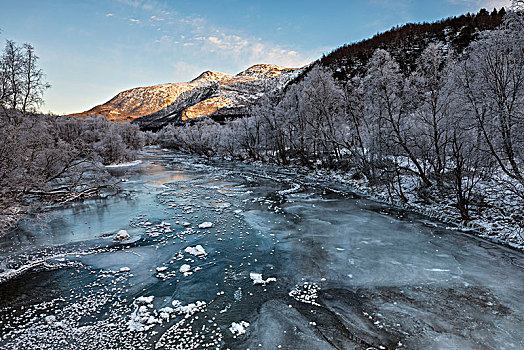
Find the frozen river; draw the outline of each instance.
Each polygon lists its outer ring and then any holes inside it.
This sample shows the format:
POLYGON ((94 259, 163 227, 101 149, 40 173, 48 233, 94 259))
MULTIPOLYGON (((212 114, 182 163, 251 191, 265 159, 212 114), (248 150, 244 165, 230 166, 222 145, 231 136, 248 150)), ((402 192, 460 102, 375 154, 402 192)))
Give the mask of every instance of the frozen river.
POLYGON ((414 214, 402 212, 358 196, 343 187, 329 183, 319 183, 310 178, 265 167, 232 163, 204 163, 196 158, 150 148, 141 155, 142 164, 110 170, 118 177, 127 178, 119 195, 55 209, 36 222, 29 220, 0 240, 0 349, 425 349, 524 349, 524 254, 454 231, 414 214), (111 238, 120 230, 127 230, 131 238, 117 243, 111 238))

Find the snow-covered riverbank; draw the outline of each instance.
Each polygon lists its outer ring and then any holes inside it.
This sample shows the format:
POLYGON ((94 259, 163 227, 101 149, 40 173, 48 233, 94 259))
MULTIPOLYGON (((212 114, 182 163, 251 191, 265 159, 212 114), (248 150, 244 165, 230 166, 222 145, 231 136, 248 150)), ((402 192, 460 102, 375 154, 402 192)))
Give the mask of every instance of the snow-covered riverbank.
POLYGON ((403 188, 404 194, 408 201, 404 201, 399 197, 389 192, 385 186, 372 186, 364 179, 356 180, 349 174, 334 171, 318 170, 309 175, 323 180, 334 181, 348 185, 359 193, 372 199, 387 203, 407 210, 411 210, 450 225, 455 229, 487 239, 491 241, 509 246, 524 251, 524 206, 521 199, 495 181, 485 184, 483 193, 478 195, 484 196, 485 206, 471 212, 472 219, 466 223, 462 221, 454 199, 444 196, 436 190, 432 192, 433 201, 429 201, 420 197, 417 192, 417 184, 415 180, 405 181, 403 188))

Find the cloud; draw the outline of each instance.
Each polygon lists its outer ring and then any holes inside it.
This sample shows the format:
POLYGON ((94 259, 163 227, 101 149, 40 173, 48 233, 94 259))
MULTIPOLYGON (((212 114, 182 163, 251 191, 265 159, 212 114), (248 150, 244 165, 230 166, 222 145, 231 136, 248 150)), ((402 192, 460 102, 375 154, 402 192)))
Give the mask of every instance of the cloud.
POLYGON ((511 5, 511 0, 446 0, 450 3, 457 4, 462 4, 471 6, 474 9, 486 8, 488 9, 506 7, 504 8, 509 8, 511 5))
POLYGON ((215 54, 243 64, 268 63, 273 63, 288 66, 303 66, 311 61, 312 57, 303 57, 297 50, 284 47, 280 45, 255 37, 246 37, 234 34, 227 34, 219 30, 212 35, 195 37, 194 39, 200 43, 200 49, 205 52, 215 54))
POLYGON ((104 16, 109 17, 115 16, 111 13, 108 13, 104 16))
MULTIPOLYGON (((130 22, 156 28, 157 36, 150 41, 144 48, 154 54, 168 57, 177 56, 192 61, 196 59, 204 65, 215 65, 237 69, 257 63, 271 63, 293 67, 298 67, 307 64, 323 52, 311 50, 306 53, 292 45, 285 45, 254 35, 222 26, 217 26, 202 16, 181 14, 166 6, 166 3, 153 0, 114 0, 133 9, 140 9, 143 17, 127 18, 130 22)), ((201 66, 200 70, 209 68, 206 66, 201 66)), ((181 73, 182 68, 176 70, 181 73)), ((179 63, 177 67, 183 67, 179 63)))

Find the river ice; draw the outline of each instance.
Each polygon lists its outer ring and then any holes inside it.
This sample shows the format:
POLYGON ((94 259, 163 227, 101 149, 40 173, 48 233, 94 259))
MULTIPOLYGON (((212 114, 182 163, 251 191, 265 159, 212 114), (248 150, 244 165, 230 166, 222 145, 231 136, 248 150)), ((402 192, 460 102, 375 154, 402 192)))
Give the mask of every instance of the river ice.
POLYGON ((153 148, 146 150, 135 166, 110 168, 115 176, 129 178, 118 197, 76 203, 50 211, 44 218, 29 219, 0 240, 0 349, 343 349, 524 349, 524 254, 450 229, 422 217, 364 199, 333 183, 317 183, 305 176, 260 166, 205 161, 153 148), (129 239, 114 242, 113 238, 121 229, 129 232, 129 239))

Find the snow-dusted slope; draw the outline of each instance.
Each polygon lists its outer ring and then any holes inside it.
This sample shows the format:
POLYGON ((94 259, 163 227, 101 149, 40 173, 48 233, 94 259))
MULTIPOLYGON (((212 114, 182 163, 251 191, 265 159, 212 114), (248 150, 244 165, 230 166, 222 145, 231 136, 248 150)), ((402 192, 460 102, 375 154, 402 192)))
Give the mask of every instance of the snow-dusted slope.
MULTIPOLYGON (((134 122, 146 129, 158 129, 172 122, 203 117, 211 115, 221 117, 245 115, 252 104, 265 94, 276 89, 282 89, 301 73, 303 69, 284 68, 276 65, 261 64, 250 67, 234 76, 225 75, 216 81, 206 81, 194 89, 183 94, 173 103, 165 108, 156 112, 138 119, 134 122)), ((206 72, 193 81, 205 78, 215 72, 206 72)))
POLYGON ((188 82, 164 84, 146 87, 139 87, 123 91, 104 104, 99 105, 85 112, 73 115, 77 117, 81 117, 107 115, 111 120, 120 121, 132 121, 138 118, 137 123, 144 127, 157 128, 173 121, 191 119, 216 114, 244 114, 248 106, 259 98, 266 92, 282 88, 297 75, 300 70, 267 64, 259 64, 251 67, 235 75, 226 74, 219 72, 205 71, 196 78, 188 82))

